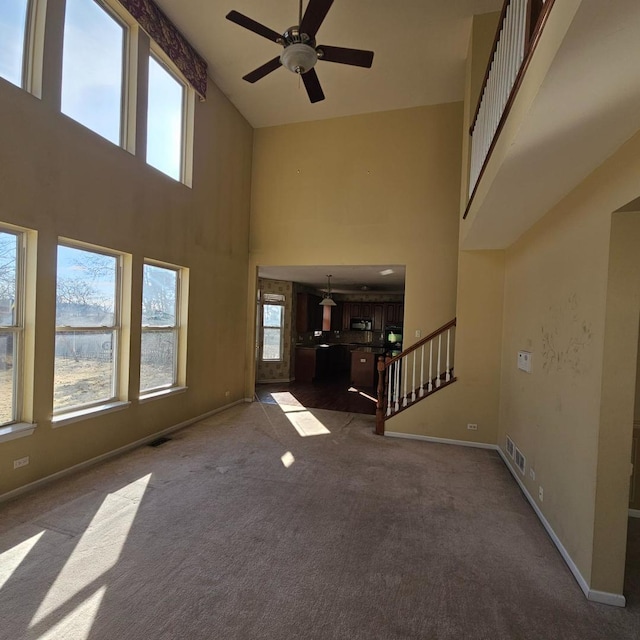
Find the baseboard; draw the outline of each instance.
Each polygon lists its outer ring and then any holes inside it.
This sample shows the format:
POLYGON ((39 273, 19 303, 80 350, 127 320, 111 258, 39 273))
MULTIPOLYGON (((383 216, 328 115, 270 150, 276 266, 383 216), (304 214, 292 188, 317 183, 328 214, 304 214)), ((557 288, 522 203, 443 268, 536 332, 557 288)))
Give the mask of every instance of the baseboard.
POLYGON ((230 408, 236 405, 244 403, 246 399, 236 401, 174 425, 136 441, 54 473, 0 495, 0 503, 7 501, 69 475, 147 444, 160 437, 175 432, 230 408))
POLYGON ((640 510, 636 509, 629 509, 628 512, 628 516, 631 517, 636 518, 640 518, 640 510))
POLYGON ((397 432, 385 431, 384 435, 390 437, 408 439, 460 446, 493 450, 498 450, 498 446, 494 444, 468 441, 451 439, 436 437, 413 434, 409 434, 397 432))
POLYGON ((500 447, 496 447, 500 456, 517 483, 533 509, 552 541, 554 543, 587 599, 591 601, 618 607, 624 607, 626 603, 625 597, 620 594, 592 590, 551 526, 521 480, 516 471, 511 465, 509 460, 500 447))

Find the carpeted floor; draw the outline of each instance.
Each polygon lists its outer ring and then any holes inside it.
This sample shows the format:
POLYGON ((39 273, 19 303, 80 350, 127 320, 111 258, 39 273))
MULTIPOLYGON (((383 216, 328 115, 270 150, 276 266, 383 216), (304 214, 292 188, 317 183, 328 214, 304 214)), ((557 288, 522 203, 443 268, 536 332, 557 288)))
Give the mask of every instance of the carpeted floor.
MULTIPOLYGON (((633 590, 626 610, 588 603, 496 452, 373 436, 373 417, 319 410, 255 403, 236 407, 173 435, 170 441, 158 447, 144 447, 0 506, 0 639, 108 640, 357 639, 499 640, 503 639, 622 640, 640 639, 640 592, 633 590)), ((627 579, 631 589, 638 589, 638 577, 627 579)), ((640 571, 637 548, 631 562, 640 571)))

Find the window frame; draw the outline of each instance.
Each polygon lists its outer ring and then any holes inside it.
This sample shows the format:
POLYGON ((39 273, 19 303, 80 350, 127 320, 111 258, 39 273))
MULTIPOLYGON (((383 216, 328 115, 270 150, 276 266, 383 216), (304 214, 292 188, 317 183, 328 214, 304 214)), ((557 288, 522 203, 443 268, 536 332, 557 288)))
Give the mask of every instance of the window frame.
POLYGON ((193 167, 193 144, 195 109, 195 90, 182 73, 155 41, 150 38, 147 60, 147 75, 146 96, 147 102, 146 109, 147 119, 145 135, 145 163, 163 175, 188 187, 192 187, 193 167), (151 58, 170 75, 182 88, 181 125, 180 171, 177 179, 151 164, 148 159, 148 123, 149 101, 149 78, 148 67, 151 58))
POLYGON ((11 417, 9 421, 0 423, 0 428, 7 427, 21 422, 23 417, 24 365, 25 307, 27 291, 26 268, 27 239, 26 232, 0 223, 0 232, 16 236, 15 291, 15 317, 12 325, 0 325, 0 335, 13 335, 12 380, 12 400, 11 417))
POLYGON ((185 330, 186 326, 185 319, 187 268, 180 266, 145 258, 143 262, 142 279, 142 304, 144 300, 144 266, 150 266, 176 272, 175 310, 175 320, 173 325, 161 326, 145 325, 141 313, 140 358, 140 373, 142 369, 142 341, 144 333, 174 333, 173 371, 173 380, 171 384, 165 384, 143 389, 139 382, 139 395, 140 399, 166 393, 176 389, 184 388, 185 382, 184 359, 183 355, 186 350, 185 339, 186 341, 185 330))
POLYGON ((121 69, 119 127, 119 140, 115 142, 65 112, 62 105, 64 89, 64 63, 66 14, 66 5, 63 18, 61 39, 60 84, 60 113, 97 135, 101 138, 134 154, 135 150, 135 130, 136 112, 135 101, 131 101, 131 96, 136 94, 137 78, 137 62, 135 54, 137 50, 138 25, 123 7, 117 3, 110 0, 86 0, 93 2, 118 24, 123 29, 122 46, 122 62, 121 69))
POLYGON ((58 284, 58 266, 57 249, 61 246, 115 258, 116 269, 115 279, 113 320, 110 326, 70 326, 57 324, 57 299, 56 303, 56 317, 54 345, 59 334, 71 332, 89 335, 97 333, 106 333, 110 331, 113 333, 111 354, 113 358, 111 388, 110 396, 96 401, 56 408, 55 403, 56 380, 55 373, 55 361, 56 357, 54 352, 53 403, 52 415, 55 422, 61 422, 67 416, 71 414, 80 414, 111 407, 122 399, 123 380, 122 382, 123 362, 122 354, 125 341, 123 321, 123 309, 125 302, 123 294, 124 288, 124 266, 125 254, 106 248, 64 238, 59 238, 56 248, 56 299, 58 284))
POLYGON ((267 293, 263 293, 261 297, 260 306, 260 322, 262 337, 260 358, 262 363, 269 363, 282 362, 284 359, 284 333, 286 306, 286 296, 283 294, 267 293), (265 358, 264 352, 265 334, 265 329, 277 329, 279 332, 279 351, 278 358, 265 358), (280 325, 265 325, 265 307, 268 306, 280 307, 282 310, 280 317, 280 325))

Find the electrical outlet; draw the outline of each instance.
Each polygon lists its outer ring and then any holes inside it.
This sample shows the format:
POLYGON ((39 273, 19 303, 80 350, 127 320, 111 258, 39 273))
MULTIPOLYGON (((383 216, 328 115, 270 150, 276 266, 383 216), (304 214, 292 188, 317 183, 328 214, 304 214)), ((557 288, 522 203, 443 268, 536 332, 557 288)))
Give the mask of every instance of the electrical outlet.
POLYGON ((14 470, 28 465, 30 460, 29 461, 29 456, 25 456, 25 457, 18 459, 14 460, 13 465, 14 470))
POLYGON ((415 337, 417 338, 421 338, 421 330, 419 329, 418 328, 415 332, 415 337))
POLYGON ((544 495, 543 488, 541 485, 539 488, 539 498, 540 502, 542 502, 544 498, 543 497, 544 495))
POLYGON ((467 429, 470 430, 478 430, 478 425, 474 423, 468 423, 467 425, 467 429))
POLYGON ((529 472, 530 474, 531 479, 534 480, 536 479, 536 475, 535 471, 533 467, 531 467, 529 472))

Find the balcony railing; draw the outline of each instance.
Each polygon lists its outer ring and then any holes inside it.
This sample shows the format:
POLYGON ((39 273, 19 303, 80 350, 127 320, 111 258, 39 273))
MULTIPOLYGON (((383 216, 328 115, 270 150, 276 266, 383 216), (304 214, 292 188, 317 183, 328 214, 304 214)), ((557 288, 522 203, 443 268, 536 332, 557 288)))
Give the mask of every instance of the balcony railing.
POLYGON ((470 128, 471 144, 469 183, 469 203, 473 198, 477 186, 517 92, 554 0, 505 0, 499 21, 492 51, 487 67, 479 99, 470 128))

